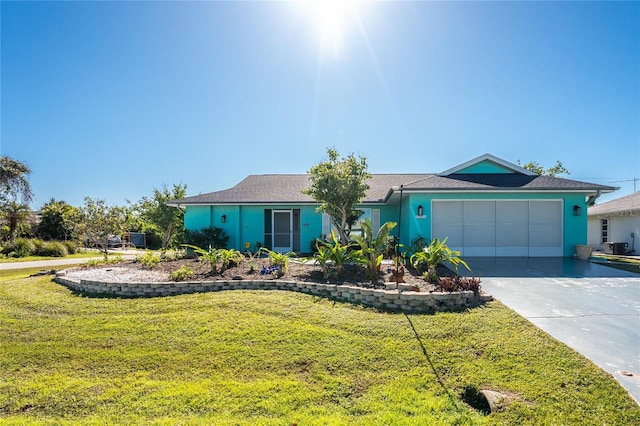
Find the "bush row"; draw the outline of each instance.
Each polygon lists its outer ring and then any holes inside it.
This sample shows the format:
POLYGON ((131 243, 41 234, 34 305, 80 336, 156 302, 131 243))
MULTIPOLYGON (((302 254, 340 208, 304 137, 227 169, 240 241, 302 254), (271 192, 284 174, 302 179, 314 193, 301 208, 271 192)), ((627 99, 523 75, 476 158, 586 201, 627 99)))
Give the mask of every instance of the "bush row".
POLYGON ((61 241, 45 241, 38 239, 31 239, 19 238, 12 242, 6 242, 1 244, 1 253, 6 256, 11 257, 44 256, 53 257, 63 257, 69 254, 73 254, 77 252, 77 247, 75 243, 71 241, 59 242, 61 241))

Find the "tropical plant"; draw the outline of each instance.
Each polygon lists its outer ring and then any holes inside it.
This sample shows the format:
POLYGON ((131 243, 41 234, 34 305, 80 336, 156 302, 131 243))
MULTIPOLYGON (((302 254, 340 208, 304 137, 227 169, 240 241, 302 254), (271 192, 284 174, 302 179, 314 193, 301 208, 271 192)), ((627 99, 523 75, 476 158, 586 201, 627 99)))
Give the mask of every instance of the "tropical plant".
POLYGON ((426 273, 430 278, 436 275, 436 267, 445 262, 449 263, 458 271, 459 265, 464 265, 469 271, 470 269, 466 262, 459 257, 461 252, 452 250, 446 245, 447 238, 441 241, 437 238, 434 238, 431 242, 429 246, 425 247, 422 251, 414 253, 410 258, 410 262, 415 269, 422 271, 426 269, 426 273))
POLYGON ((265 247, 261 247, 259 252, 264 253, 268 256, 269 260, 271 266, 277 267, 284 273, 288 272, 289 263, 290 259, 295 258, 296 256, 295 252, 282 253, 273 251, 265 247))
POLYGON ((317 253, 315 256, 316 261, 319 263, 325 279, 327 279, 333 269, 336 275, 340 276, 344 269, 344 265, 349 262, 360 262, 360 257, 359 252, 355 251, 352 244, 342 244, 336 235, 332 230, 330 237, 330 241, 317 240, 317 253))
POLYGON ((212 275, 218 273, 218 263, 222 260, 222 255, 221 250, 214 247, 209 247, 208 249, 204 249, 193 245, 183 244, 182 246, 193 250, 193 251, 199 258, 201 262, 210 266, 212 275))
POLYGON ((11 201, 3 205, 2 212, 2 218, 6 221, 9 228, 9 237, 10 241, 14 241, 21 234, 23 229, 27 226, 31 215, 31 211, 28 205, 16 202, 17 201, 11 201))
POLYGON ((366 266, 366 270, 367 278, 371 279, 375 279, 378 274, 379 268, 383 259, 385 248, 390 232, 397 224, 396 222, 385 222, 379 229, 376 236, 374 237, 373 227, 371 219, 367 218, 360 222, 362 230, 362 234, 353 236, 355 243, 360 246, 359 252, 363 262, 366 266))
POLYGON ((79 218, 79 210, 63 201, 58 201, 53 198, 41 207, 41 213, 40 220, 37 227, 37 232, 38 236, 46 240, 61 240, 65 241, 74 238, 73 233, 79 218))
POLYGON ((334 149, 327 149, 329 160, 322 162, 312 167, 309 171, 311 187, 303 190, 304 194, 309 195, 320 204, 316 211, 328 214, 337 231, 342 244, 349 244, 349 222, 355 222, 358 216, 355 206, 361 202, 369 188, 365 181, 372 176, 367 172, 366 158, 362 157, 358 159, 352 154, 345 158, 340 158, 338 152, 334 149))
POLYGON ((220 255, 220 260, 222 265, 220 272, 222 272, 227 269, 234 266, 238 266, 244 259, 244 255, 240 251, 233 249, 219 249, 220 255))
POLYGON ((474 277, 465 277, 455 276, 453 277, 441 277, 436 280, 436 286, 438 290, 446 292, 463 291, 472 291, 477 294, 480 290, 480 285, 481 281, 480 278, 474 277))

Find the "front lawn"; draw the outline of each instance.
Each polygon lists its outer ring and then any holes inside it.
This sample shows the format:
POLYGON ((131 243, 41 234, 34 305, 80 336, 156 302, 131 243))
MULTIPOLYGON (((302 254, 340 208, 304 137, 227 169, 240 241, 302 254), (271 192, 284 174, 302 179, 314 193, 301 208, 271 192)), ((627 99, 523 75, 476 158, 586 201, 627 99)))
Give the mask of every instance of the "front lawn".
POLYGON ((429 315, 390 314, 295 293, 275 291, 235 291, 146 299, 91 298, 72 294, 69 290, 51 281, 51 276, 26 278, 30 271, 4 272, 0 279, 0 420, 4 424, 235 424, 245 425, 384 424, 640 424, 640 408, 610 375, 497 302, 464 312, 429 315), (461 397, 486 388, 502 392, 512 400, 503 411, 487 415, 470 407, 461 397))
MULTIPOLYGON (((0 257, 0 263, 26 262, 33 261, 51 260, 68 259, 74 259, 97 258, 103 258, 104 254, 100 252, 94 251, 86 251, 82 252, 73 254, 69 254, 63 257, 43 256, 39 256, 31 255, 33 256, 15 257, 8 257, 6 256, 0 257)), ((117 253, 110 253, 109 256, 117 256, 117 253)))

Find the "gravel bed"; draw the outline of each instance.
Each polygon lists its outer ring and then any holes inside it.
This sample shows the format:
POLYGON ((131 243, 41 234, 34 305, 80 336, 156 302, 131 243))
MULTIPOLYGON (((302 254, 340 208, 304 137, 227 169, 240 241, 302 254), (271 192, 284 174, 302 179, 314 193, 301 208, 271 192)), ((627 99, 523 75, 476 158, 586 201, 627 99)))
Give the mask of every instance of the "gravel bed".
POLYGON ((107 268, 93 268, 72 270, 67 272, 66 276, 71 278, 107 282, 119 283, 124 282, 165 282, 170 281, 168 274, 164 272, 114 266, 107 268))

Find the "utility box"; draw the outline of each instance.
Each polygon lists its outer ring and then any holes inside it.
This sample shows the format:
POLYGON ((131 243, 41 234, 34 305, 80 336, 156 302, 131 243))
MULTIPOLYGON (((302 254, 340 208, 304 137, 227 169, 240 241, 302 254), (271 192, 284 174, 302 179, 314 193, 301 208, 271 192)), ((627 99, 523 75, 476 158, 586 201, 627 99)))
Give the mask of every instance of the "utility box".
POLYGON ((602 245, 604 245, 604 250, 605 254, 622 255, 624 255, 627 251, 628 247, 628 243, 624 242, 606 242, 602 245))

